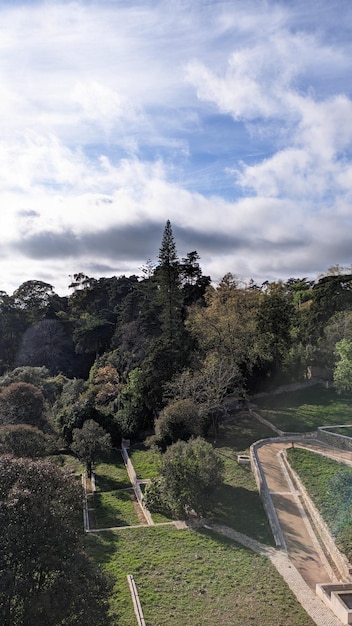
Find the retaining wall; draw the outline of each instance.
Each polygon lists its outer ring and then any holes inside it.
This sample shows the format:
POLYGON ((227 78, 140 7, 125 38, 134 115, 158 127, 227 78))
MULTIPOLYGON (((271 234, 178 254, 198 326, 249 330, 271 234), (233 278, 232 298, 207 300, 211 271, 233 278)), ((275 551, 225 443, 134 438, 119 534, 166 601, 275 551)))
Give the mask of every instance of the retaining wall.
MULTIPOLYGON (((332 427, 323 426, 318 428, 317 435, 318 439, 331 446, 339 449, 348 451, 352 452, 352 438, 345 435, 339 433, 335 433, 330 430, 332 427)), ((351 428, 351 425, 340 425, 335 428, 340 428, 347 427, 351 428)))
POLYGON ((126 448, 122 445, 121 450, 122 455, 127 471, 129 477, 139 504, 147 521, 148 525, 154 525, 152 518, 150 513, 143 503, 143 495, 140 486, 139 482, 132 463, 127 452, 126 448))
POLYGON ((271 438, 255 442, 250 448, 251 468, 255 478, 258 490, 262 500, 274 538, 277 547, 286 550, 286 546, 285 542, 278 519, 268 488, 265 477, 260 464, 257 453, 258 449, 270 441, 271 442, 275 442, 280 441, 280 438, 271 438))

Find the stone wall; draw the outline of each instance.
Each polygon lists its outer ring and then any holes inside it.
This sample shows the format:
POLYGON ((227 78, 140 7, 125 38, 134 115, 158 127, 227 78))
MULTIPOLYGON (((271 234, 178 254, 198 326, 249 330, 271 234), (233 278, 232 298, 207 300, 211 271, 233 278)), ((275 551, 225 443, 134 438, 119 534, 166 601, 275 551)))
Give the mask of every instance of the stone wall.
MULTIPOLYGON (((331 446, 339 449, 348 451, 352 451, 352 438, 341 434, 332 432, 331 429, 333 427, 325 427, 323 426, 318 428, 317 434, 317 438, 327 444, 331 446)), ((336 426, 336 428, 340 428, 344 426, 336 426)), ((349 425, 350 429, 352 427, 349 425)))

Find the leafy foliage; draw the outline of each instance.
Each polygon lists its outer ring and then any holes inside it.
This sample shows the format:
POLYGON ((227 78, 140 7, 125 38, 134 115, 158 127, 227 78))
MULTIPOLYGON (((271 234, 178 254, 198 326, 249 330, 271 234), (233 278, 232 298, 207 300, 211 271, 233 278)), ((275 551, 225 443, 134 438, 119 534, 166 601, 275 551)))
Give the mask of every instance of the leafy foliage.
POLYGON ((0 449, 2 453, 12 454, 17 457, 27 457, 34 458, 46 456, 51 453, 54 447, 54 443, 52 438, 33 426, 22 425, 6 426, 0 430, 0 449))
POLYGON ((334 372, 334 385, 338 392, 352 392, 352 342, 346 339, 343 339, 336 343, 335 351, 339 359, 336 364, 334 372))
POLYGON ((44 397, 40 389, 29 383, 21 382, 16 383, 12 383, 1 391, 0 396, 0 419, 3 424, 7 424, 18 423, 34 425, 40 425, 44 409, 44 397))
POLYGON ((84 623, 93 626, 104 626, 110 623, 107 613, 107 595, 109 587, 107 580, 93 565, 82 550, 78 526, 81 521, 78 508, 80 501, 80 488, 73 478, 48 462, 14 458, 2 456, 0 460, 0 522, 2 530, 0 538, 0 568, 1 574, 0 597, 0 619, 3 626, 36 626, 40 624, 55 626, 84 623))
POLYGON ((93 465, 100 458, 110 452, 111 448, 111 438, 109 434, 105 432, 103 428, 97 424, 94 420, 86 420, 83 425, 82 428, 73 430, 71 449, 81 461, 85 463, 88 477, 91 477, 93 465))
POLYGON ((152 480, 146 491, 146 505, 152 509, 170 511, 174 517, 188 518, 194 511, 198 516, 202 516, 208 511, 211 504, 211 498, 222 482, 224 467, 221 458, 210 444, 200 437, 187 441, 178 441, 169 447, 163 457, 161 470, 159 479, 152 480))
POLYGON ((157 442, 165 445, 169 445, 179 440, 187 440, 194 436, 199 436, 204 434, 205 428, 205 419, 201 415, 198 406, 191 400, 186 399, 184 400, 177 400, 171 403, 164 408, 155 422, 155 432, 157 442))

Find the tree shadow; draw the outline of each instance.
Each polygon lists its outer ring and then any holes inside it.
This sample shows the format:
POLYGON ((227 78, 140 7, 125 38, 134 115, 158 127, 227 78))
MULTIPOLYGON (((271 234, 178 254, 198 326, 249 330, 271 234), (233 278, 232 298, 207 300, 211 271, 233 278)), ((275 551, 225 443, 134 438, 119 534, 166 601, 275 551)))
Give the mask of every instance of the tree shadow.
POLYGON ((112 531, 106 531, 102 533, 91 533, 86 536, 85 544, 89 555, 97 562, 100 564, 110 563, 112 555, 116 552, 117 546, 119 542, 119 538, 118 534, 112 531))
POLYGON ((270 545, 274 545, 274 541, 268 520, 260 496, 257 492, 241 487, 235 487, 225 483, 218 490, 216 496, 216 502, 214 503, 208 516, 211 521, 229 526, 231 528, 270 545))
POLYGON ((130 482, 126 479, 127 480, 121 480, 111 477, 104 475, 96 475, 96 487, 98 492, 116 491, 117 490, 126 488, 130 488, 131 486, 130 482))

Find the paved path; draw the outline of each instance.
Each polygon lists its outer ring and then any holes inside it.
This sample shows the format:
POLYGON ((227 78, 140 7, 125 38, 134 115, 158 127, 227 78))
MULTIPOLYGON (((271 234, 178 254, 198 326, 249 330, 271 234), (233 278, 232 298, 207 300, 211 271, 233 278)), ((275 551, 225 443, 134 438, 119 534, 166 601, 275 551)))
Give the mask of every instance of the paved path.
POLYGON ((310 525, 306 518, 297 492, 294 488, 285 470, 279 454, 285 447, 289 447, 291 443, 269 443, 258 449, 258 456, 266 481, 267 487, 273 503, 284 539, 289 557, 292 562, 310 588, 315 591, 316 583, 322 583, 331 582, 330 572, 310 525))
MULTIPOLYGON (((317 583, 326 583, 336 580, 309 522, 300 501, 300 496, 291 481, 281 457, 282 451, 286 448, 291 447, 291 442, 287 441, 269 442, 258 448, 258 458, 265 480, 268 491, 275 509, 287 551, 260 548, 261 553, 268 556, 289 585, 304 608, 319 626, 341 626, 341 622, 332 613, 315 595, 315 587, 317 583)), ((317 440, 303 440, 295 444, 352 466, 352 453, 335 449, 317 440)), ((251 548, 259 550, 254 543, 251 548)))

